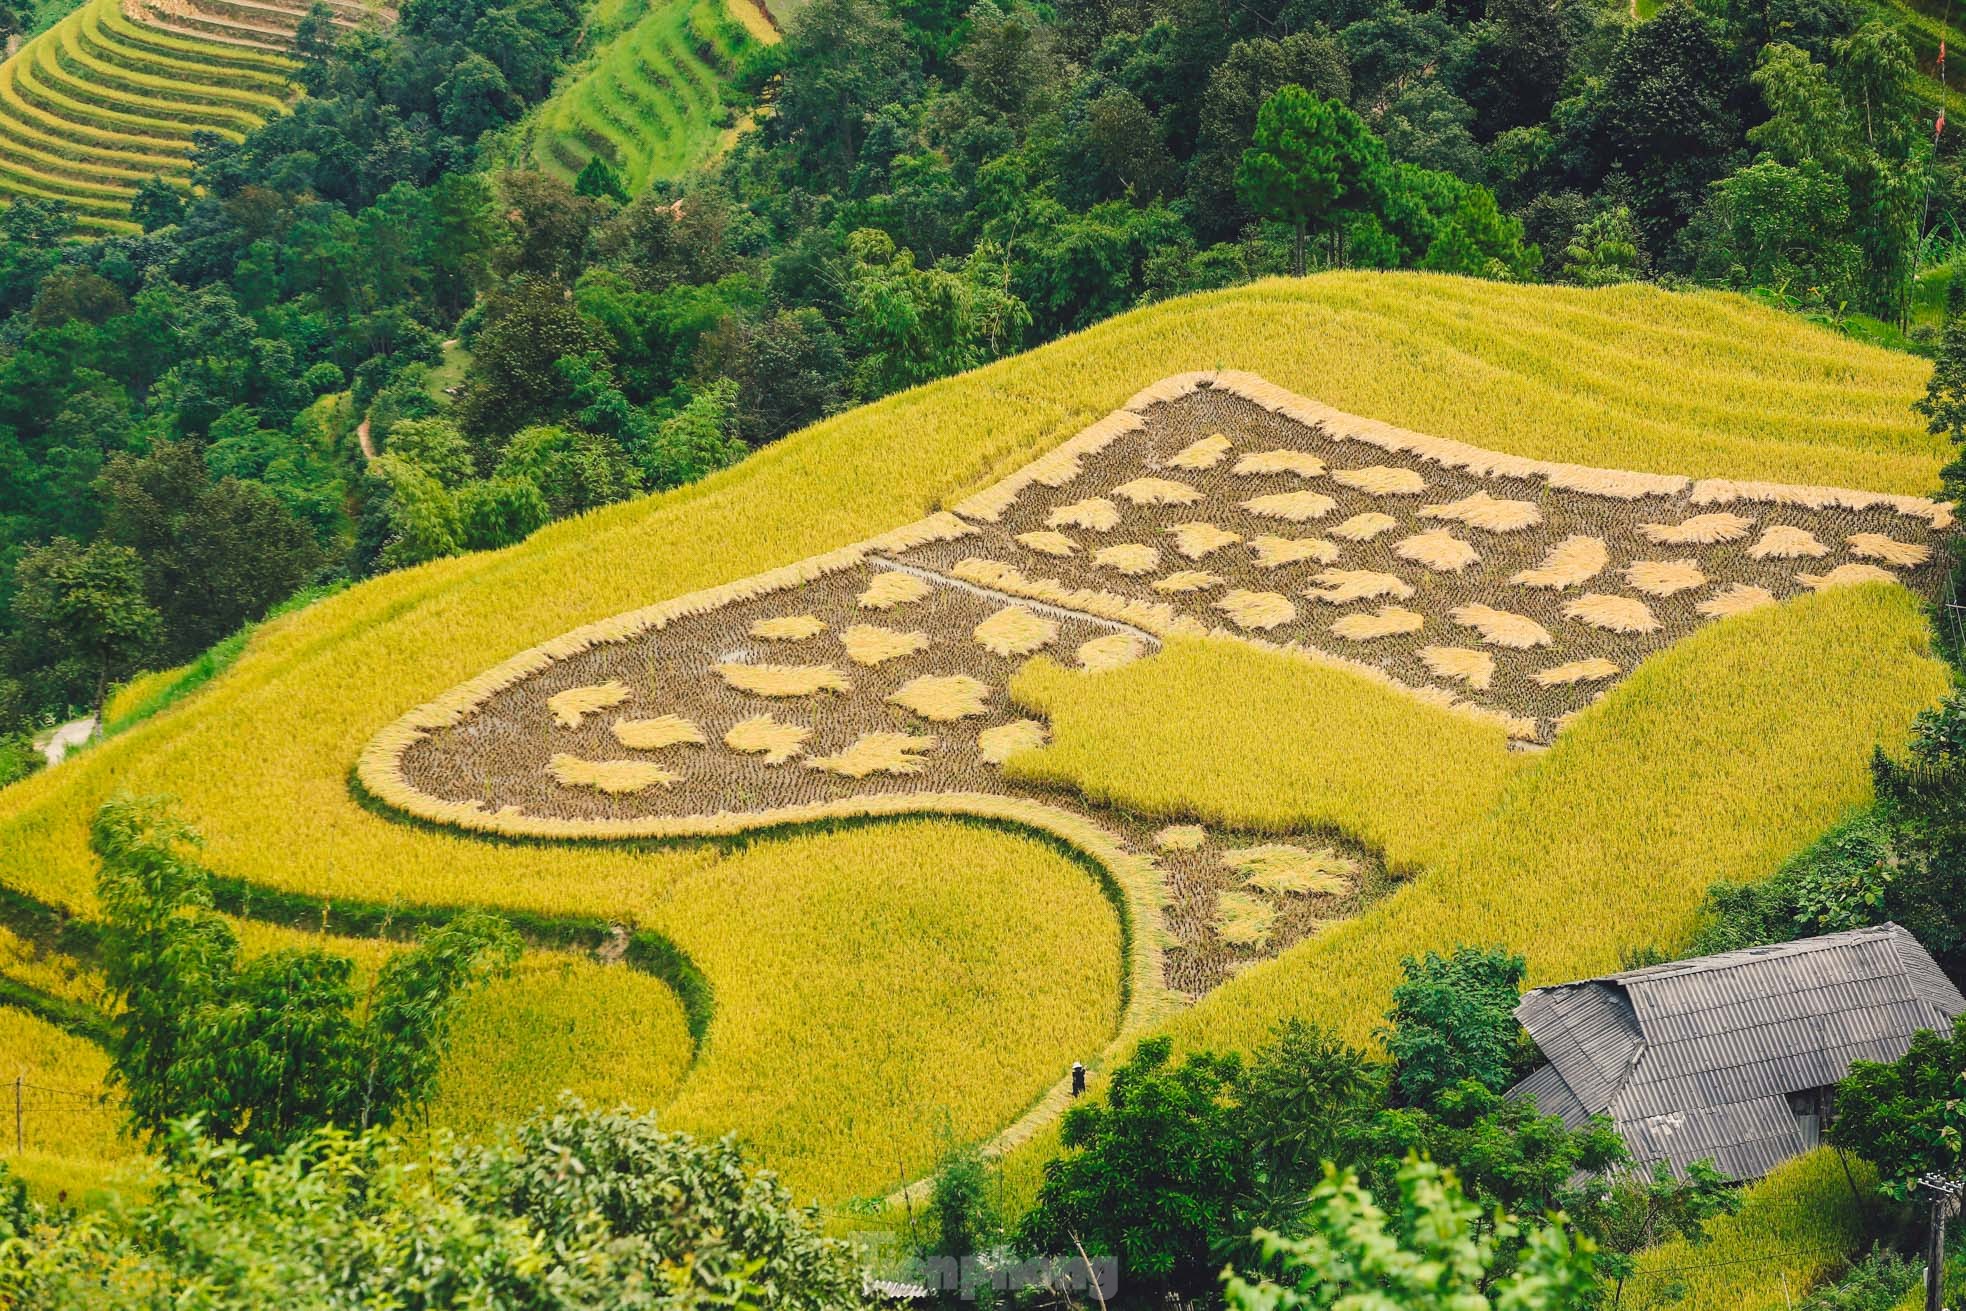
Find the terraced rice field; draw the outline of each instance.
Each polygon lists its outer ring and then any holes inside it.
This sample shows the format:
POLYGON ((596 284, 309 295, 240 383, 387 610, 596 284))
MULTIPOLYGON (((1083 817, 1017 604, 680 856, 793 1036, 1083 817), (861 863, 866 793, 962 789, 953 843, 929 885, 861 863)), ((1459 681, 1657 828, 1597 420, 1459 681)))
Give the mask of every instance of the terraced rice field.
MULTIPOLYGON (((1383 1010, 1400 953, 1474 939, 1526 949, 1542 982, 1614 967, 1621 946, 1676 945, 1709 878, 1762 876, 1867 794, 1866 758, 1945 689, 1921 608, 1939 516, 1922 501, 1947 453, 1906 411, 1925 369, 1726 296, 1514 287, 1419 275, 1342 275, 1273 283, 1154 306, 1025 356, 831 419, 695 486, 549 527, 520 547, 389 575, 263 626, 236 665, 193 696, 61 767, 0 792, 0 880, 86 920, 93 905, 86 818, 113 791, 172 792, 206 836, 209 861, 259 906, 389 907, 425 916, 481 904, 581 935, 537 938, 537 952, 598 953, 613 927, 666 940, 702 977, 703 1034, 679 1077, 657 1038, 623 1075, 676 1126, 740 1133, 802 1193, 841 1204, 921 1175, 950 1132, 1011 1147, 1019 1179, 1046 1153, 1054 1088, 1074 1058, 1100 1069, 1129 1031, 1170 1031, 1186 1044, 1245 1048, 1285 1015, 1306 1014, 1362 1040, 1383 1010), (1334 408, 1317 412, 1226 375, 1128 402, 1152 378, 1237 365, 1334 408), (1702 604, 1756 586, 1777 602, 1715 617, 1702 604), (1861 497, 1781 492, 1745 480, 1872 489, 1861 497), (1387 575, 1413 594, 1379 593, 1332 570, 1387 575), (1189 591, 1155 587, 1182 572, 1220 579, 1189 591), (1572 465, 1666 477, 1582 476, 1572 465), (1591 660, 1590 677, 1538 678, 1591 660)), ((581 1005, 635 1012, 651 975, 601 963, 567 1002, 517 1006, 505 1042, 581 1005)))
MULTIPOLYGON (((296 65, 284 55, 306 6, 296 0, 90 0, 0 65, 0 197, 61 202, 75 212, 84 233, 132 232, 128 206, 140 183, 157 176, 181 188, 188 185, 193 135, 204 130, 234 141, 286 109, 294 92, 288 78, 296 65)), ((372 17, 356 0, 335 0, 338 21, 348 26, 372 17)), ((388 22, 389 12, 377 9, 373 18, 388 22)))
MULTIPOLYGON (((537 166, 570 181, 596 155, 618 170, 632 193, 655 179, 685 173, 711 156, 730 123, 723 87, 739 55, 761 33, 747 32, 741 11, 725 9, 725 0, 622 0, 601 6, 589 30, 595 52, 585 64, 568 74, 530 123, 530 154, 537 166)), ((730 5, 748 5, 750 0, 729 0, 730 5)))

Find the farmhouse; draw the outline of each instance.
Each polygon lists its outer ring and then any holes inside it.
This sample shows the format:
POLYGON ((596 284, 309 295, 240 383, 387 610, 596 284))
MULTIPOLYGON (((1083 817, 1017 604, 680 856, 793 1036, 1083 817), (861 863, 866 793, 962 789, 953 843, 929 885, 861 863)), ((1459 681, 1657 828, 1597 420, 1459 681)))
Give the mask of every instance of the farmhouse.
POLYGON ((1530 991, 1515 1011, 1548 1062, 1510 1090, 1574 1126, 1597 1114, 1609 1115, 1642 1170, 1662 1160, 1679 1170, 1707 1158, 1730 1179, 1751 1180, 1817 1144, 1832 1090, 1854 1060, 1889 1061, 1903 1055, 1917 1030, 1948 1030, 1966 1001, 1909 932, 1893 923, 1773 946, 1735 951, 1530 991))

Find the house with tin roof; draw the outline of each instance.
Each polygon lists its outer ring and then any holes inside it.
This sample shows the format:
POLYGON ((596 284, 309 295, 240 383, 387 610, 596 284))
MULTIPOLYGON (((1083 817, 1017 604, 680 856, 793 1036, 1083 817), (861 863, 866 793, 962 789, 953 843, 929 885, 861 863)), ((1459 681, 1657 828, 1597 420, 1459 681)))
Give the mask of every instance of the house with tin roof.
POLYGON ((1705 1158, 1732 1180, 1755 1180, 1784 1160, 1818 1145, 1834 1088, 1854 1062, 1900 1059, 1918 1030, 1950 1031, 1966 1000, 1909 932, 1893 923, 1765 947, 1735 951, 1534 990, 1524 995, 1515 1013, 1548 1062, 1510 1090, 1574 1127, 1601 1113, 1611 1119, 1641 1170, 1663 1160, 1678 1171, 1705 1158))

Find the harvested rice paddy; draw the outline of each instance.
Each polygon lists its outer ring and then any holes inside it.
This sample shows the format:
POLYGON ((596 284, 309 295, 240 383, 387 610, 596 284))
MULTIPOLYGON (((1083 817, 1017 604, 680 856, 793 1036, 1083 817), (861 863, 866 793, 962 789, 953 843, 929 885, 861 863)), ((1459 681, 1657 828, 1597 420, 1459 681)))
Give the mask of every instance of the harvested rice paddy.
POLYGON ((835 418, 695 487, 550 527, 516 550, 392 575, 265 626, 236 666, 198 697, 0 796, 0 879, 48 903, 90 913, 87 814, 114 789, 179 795, 221 874, 267 892, 441 910, 479 904, 664 936, 709 985, 705 1038, 681 1073, 658 1053, 621 1071, 625 1087, 680 1126, 740 1132, 801 1191, 838 1204, 920 1177, 939 1151, 935 1127, 1040 1154, 1072 1059, 1101 1069, 1143 1030, 1226 1047, 1257 1041, 1282 1014, 1309 1014, 1363 1037, 1404 952, 1470 935, 1528 946, 1541 979, 1602 968, 1638 939, 1671 943, 1709 877, 1763 875, 1863 795, 1865 758, 1943 688, 1913 593, 1931 587, 1935 526, 1907 500, 1931 487, 1942 452, 1907 420, 1918 367, 1725 297, 1513 288, 1438 278, 1371 275, 1277 283, 1157 306, 1018 359, 835 418), (554 777, 553 757, 652 764, 677 780, 618 795, 554 777), (1336 408, 1304 407, 1233 375, 1125 404, 1144 383, 1221 360, 1336 408), (1536 622, 1550 646, 1494 646, 1450 615, 1475 604, 1536 622), (1602 543, 1599 566, 1569 584, 1514 584, 1573 536, 1602 543), (1564 616, 1586 594, 1643 603, 1660 627, 1623 633, 1564 616), (929 637, 919 651, 863 666, 841 644, 856 623, 929 637), (1633 587, 1632 565, 1692 559, 1708 582, 1661 597, 1633 587), (1330 626, 1392 605, 1420 618, 1420 629, 1353 644, 1330 626), (562 725, 549 698, 613 681, 629 695, 562 725), (1301 524, 1244 509, 1244 501, 1307 492, 1334 504, 1301 524), (1235 593, 1281 598, 1292 617, 1250 628, 1216 604, 1235 593), (1394 548, 1445 532, 1476 557, 1445 571, 1394 548), (1774 526, 1810 532, 1826 555, 1748 554, 1774 526), (889 698, 922 678, 951 681, 920 706, 984 709, 940 721, 889 698), (1383 574, 1409 589, 1347 599, 1324 570, 1383 574), (1879 569, 1903 585, 1810 586, 1848 565, 1879 569), (1114 544, 1160 553, 1139 575, 1094 563, 1114 544), (401 785, 351 767, 379 749, 400 758, 401 785), (912 773, 808 768, 860 750, 853 763, 919 763, 912 773), (1252 542, 1327 543, 1264 566, 1252 542), (1648 894, 1632 923, 1610 915, 1640 879, 1648 894), (1771 490, 1769 484, 1867 488, 1865 496, 1771 490), (1692 521, 1720 513, 1750 521, 1735 536, 1692 521), (1195 523, 1241 538, 1201 549, 1195 523))

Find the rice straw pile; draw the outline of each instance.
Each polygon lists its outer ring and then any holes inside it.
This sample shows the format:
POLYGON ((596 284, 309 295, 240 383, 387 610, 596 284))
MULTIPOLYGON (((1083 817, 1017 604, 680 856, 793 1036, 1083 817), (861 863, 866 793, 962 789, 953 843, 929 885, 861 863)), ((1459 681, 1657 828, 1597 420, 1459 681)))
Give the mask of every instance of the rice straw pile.
POLYGON ((1302 522, 1323 517, 1336 507, 1336 502, 1329 497, 1313 491, 1302 490, 1293 492, 1269 494, 1241 501, 1241 507, 1254 515, 1291 522, 1302 522))
POLYGON ((1789 525, 1774 525, 1765 530, 1761 538, 1747 549, 1747 555, 1756 560, 1775 559, 1820 558, 1828 554, 1829 549, 1807 530, 1789 525))
POLYGON ((923 650, 931 643, 925 632, 895 630, 873 625, 855 624, 842 631, 840 640, 847 654, 855 663, 867 666, 876 666, 887 661, 911 656, 923 650))
POLYGON ((1234 588, 1214 603, 1214 608, 1229 616, 1240 628, 1252 630, 1270 630, 1296 618, 1296 608, 1290 600, 1274 592, 1255 592, 1234 588))
POLYGON ((1051 530, 1034 530, 1017 535, 1015 540, 1026 549, 1049 556, 1061 558, 1068 557, 1076 553, 1078 548, 1072 539, 1059 532, 1051 530))
POLYGON ((1657 631, 1662 625, 1644 603, 1634 598, 1596 593, 1588 593, 1564 605, 1562 612, 1565 617, 1601 630, 1627 634, 1639 634, 1657 631))
POLYGON ((1203 493, 1193 486, 1176 481, 1149 476, 1131 480, 1114 488, 1112 494, 1140 506, 1169 506, 1190 504, 1203 498, 1203 493))
POLYGON ((1680 592, 1704 586, 1708 580, 1697 562, 1689 558, 1667 561, 1638 561, 1628 566, 1624 573, 1627 581, 1634 590, 1655 597, 1669 597, 1680 592))
POLYGON ((564 754, 556 754, 549 760, 548 771, 557 783, 567 788, 588 788, 610 795, 629 795, 657 786, 667 787, 678 781, 681 775, 650 762, 631 760, 590 761, 564 754))
POLYGON ((1218 432, 1197 440, 1167 460, 1168 466, 1188 470, 1205 470, 1219 464, 1226 456, 1232 444, 1229 438, 1218 432))
POLYGON ((618 681, 611 681, 605 684, 569 688, 553 695, 547 699, 547 706, 559 726, 567 728, 579 727, 586 715, 618 705, 630 697, 630 689, 618 681))
POLYGON ((1474 629, 1487 644, 1514 649, 1527 649, 1554 644, 1551 634, 1537 622, 1525 616, 1499 610, 1480 604, 1465 604, 1452 610, 1449 617, 1457 624, 1474 629))
POLYGON ((989 714, 986 699, 991 689, 979 680, 966 675, 933 676, 925 675, 912 679, 887 697, 887 702, 899 706, 933 722, 947 722, 989 714))
POLYGON ((1304 595, 1331 604, 1342 604, 1388 596, 1402 600, 1410 598, 1415 590, 1395 575, 1369 570, 1324 569, 1313 577, 1314 586, 1305 590, 1304 595))
POLYGON ((1375 495, 1417 495, 1426 491, 1426 485, 1420 474, 1411 469, 1385 466, 1370 466, 1362 468, 1332 471, 1331 478, 1342 485, 1375 495))
POLYGON ((1532 675, 1533 682, 1545 687, 1561 686, 1588 681, 1598 681, 1616 676, 1621 670, 1616 663, 1601 657, 1590 657, 1547 668, 1532 675))
POLYGON ((617 720, 612 726, 612 734, 625 747, 636 750, 658 750, 677 745, 702 745, 706 741, 697 726, 691 720, 672 714, 640 720, 617 720))
POLYGON ((1047 516, 1046 523, 1050 529, 1075 528, 1106 533, 1120 523, 1120 509, 1111 501, 1102 497, 1093 497, 1056 508, 1047 516))
POLYGON ((1128 664, 1141 656, 1143 648, 1139 639, 1128 633, 1118 632, 1091 639, 1081 644, 1074 655, 1080 668, 1088 672, 1099 672, 1128 664))
POLYGON ((1847 540, 1852 552, 1861 558, 1878 560, 1887 565, 1897 567, 1913 567, 1924 564, 1932 556, 1930 547, 1922 544, 1901 542, 1882 534, 1865 532, 1850 535, 1847 540))
POLYGON ((808 696, 822 691, 840 693, 851 692, 851 684, 845 675, 830 665, 800 666, 724 663, 712 667, 733 690, 766 697, 787 698, 808 696))
POLYGON ((1357 864, 1328 847, 1312 850, 1300 846, 1278 843, 1226 851, 1221 855, 1224 864, 1245 875, 1244 884, 1274 894, 1295 895, 1344 895, 1352 891, 1357 864))
POLYGON ((1495 666, 1493 655, 1476 649, 1456 647, 1429 646, 1419 649, 1417 656, 1435 676, 1460 681, 1475 690, 1486 690, 1491 684, 1495 666))
POLYGON ((1160 553, 1156 548, 1143 544, 1129 543, 1105 547, 1094 554, 1093 561, 1099 567, 1113 570, 1125 576, 1139 576, 1153 571, 1160 564, 1160 553))
POLYGON ((1169 527, 1168 532, 1175 537, 1175 550, 1187 559, 1199 560, 1214 551, 1241 541, 1241 535, 1206 522, 1192 522, 1169 527))
POLYGON ((1042 746, 1048 737, 1043 723, 1030 719, 1022 719, 982 730, 977 739, 980 760, 987 765, 999 765, 1017 752, 1042 746))
POLYGON ((934 736, 905 734, 887 731, 877 731, 862 734, 844 750, 832 755, 806 760, 806 767, 858 779, 877 773, 908 775, 919 773, 928 763, 921 753, 933 749, 938 741, 934 736))
POLYGON ((1159 850, 1179 852, 1199 850, 1206 842, 1206 831, 1201 825, 1186 824, 1168 826, 1158 831, 1153 838, 1153 843, 1159 850))
POLYGON ((1530 501, 1497 499, 1482 491, 1477 491, 1459 501, 1423 507, 1418 513, 1421 518, 1455 520, 1477 529, 1494 533, 1514 532, 1537 526, 1543 517, 1538 506, 1530 501))
POLYGON ((1637 531, 1648 541, 1657 545, 1709 545, 1745 539, 1752 526, 1752 521, 1732 513, 1715 512, 1696 515, 1676 525, 1645 523, 1638 525, 1637 531))
POLYGON ((1398 521, 1391 515, 1375 511, 1367 511, 1354 515, 1330 530, 1332 535, 1348 541, 1359 542, 1369 541, 1398 527, 1398 521))
POLYGON ((1609 548, 1601 538, 1583 535, 1572 535, 1552 548, 1537 567, 1517 572, 1509 581, 1516 585, 1557 590, 1579 585, 1600 573, 1609 563, 1609 548))
POLYGON ((1472 545, 1456 537, 1447 529, 1437 529, 1407 537, 1393 547, 1394 553, 1401 558, 1417 563, 1437 572, 1458 572, 1477 562, 1480 557, 1472 545))
POLYGON ((1248 894, 1232 892, 1219 894, 1215 922, 1216 935, 1225 945, 1259 947, 1267 943, 1272 933, 1276 912, 1268 903, 1248 894))
POLYGON ((1278 449, 1246 455, 1238 460, 1232 471, 1236 475, 1252 476, 1292 474, 1304 477, 1321 477, 1327 469, 1318 457, 1307 452, 1285 449, 1278 449))
POLYGON ((769 713, 739 721, 725 734, 724 743, 730 749, 741 753, 762 755, 765 765, 778 765, 800 754, 812 730, 808 727, 776 721, 769 713))
POLYGON ((1723 618, 1744 613, 1776 603, 1777 598, 1764 588, 1747 584, 1736 584, 1696 605, 1698 613, 1711 618, 1723 618))
POLYGON ((1004 657, 1014 657, 1027 655, 1051 642, 1059 634, 1056 622, 1020 606, 1012 606, 999 611, 977 625, 973 631, 974 638, 993 654, 1004 657))
POLYGON ((801 614, 763 618, 753 622, 748 629, 749 635, 756 639, 770 641, 799 641, 808 639, 824 631, 827 624, 810 614, 801 614))
POLYGON ((931 587, 925 580, 904 572, 891 570, 877 573, 857 599, 858 607, 884 611, 901 605, 913 603, 928 595, 931 587))
POLYGON ((1339 558, 1340 550, 1335 544, 1316 538, 1290 539, 1267 534, 1250 539, 1249 544, 1255 566, 1262 569, 1272 569, 1309 560, 1321 563, 1329 563, 1339 558))
POLYGON ((1383 606, 1374 613, 1347 615, 1335 621, 1330 630, 1337 636, 1349 641, 1360 642, 1419 631, 1424 626, 1424 617, 1416 612, 1395 606, 1383 606))
POLYGON ((1205 571, 1189 570, 1178 570, 1154 581, 1151 585, 1154 590, 1167 594, 1188 593, 1205 590, 1220 585, 1223 581, 1219 576, 1205 571))
POLYGON ((1896 578, 1888 571, 1874 565, 1858 563, 1847 563, 1836 567, 1821 575, 1797 573, 1797 580, 1811 590, 1818 591, 1830 588, 1870 582, 1897 582, 1896 578))

